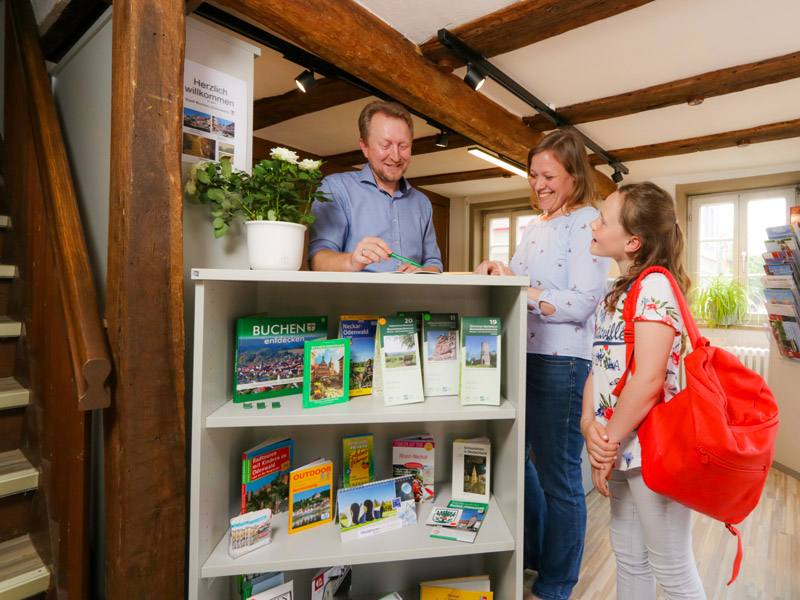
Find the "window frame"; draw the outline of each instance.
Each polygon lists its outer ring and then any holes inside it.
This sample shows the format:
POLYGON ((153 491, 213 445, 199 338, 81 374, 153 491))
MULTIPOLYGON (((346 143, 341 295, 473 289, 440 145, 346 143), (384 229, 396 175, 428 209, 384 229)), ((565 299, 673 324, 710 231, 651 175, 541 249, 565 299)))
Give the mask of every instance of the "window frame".
POLYGON ((529 207, 514 207, 482 211, 481 235, 482 239, 481 246, 481 256, 488 260, 490 248, 490 234, 489 225, 492 219, 503 218, 509 218, 509 264, 520 242, 516 239, 517 233, 517 227, 516 218, 523 216, 534 216, 542 212, 529 207))

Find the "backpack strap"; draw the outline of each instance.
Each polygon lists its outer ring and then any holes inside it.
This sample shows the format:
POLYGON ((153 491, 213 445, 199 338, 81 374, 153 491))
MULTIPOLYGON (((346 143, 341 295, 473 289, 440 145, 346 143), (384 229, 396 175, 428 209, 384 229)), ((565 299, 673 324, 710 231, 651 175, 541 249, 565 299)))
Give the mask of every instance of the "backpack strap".
POLYGON ((709 346, 709 341, 705 338, 700 336, 699 330, 689 309, 684 296, 670 272, 666 268, 659 266, 651 266, 643 271, 634 282, 629 290, 624 303, 622 314, 625 325, 623 335, 626 346, 626 368, 612 393, 618 398, 627 380, 628 374, 634 374, 634 325, 633 318, 635 314, 642 283, 645 277, 652 273, 661 273, 667 277, 677 301, 679 308, 692 348, 696 349, 702 346, 709 346))
POLYGON ((738 530, 729 523, 725 523, 726 528, 737 538, 738 547, 736 556, 734 560, 734 564, 731 578, 727 585, 730 586, 736 579, 739 573, 742 556, 742 541, 738 530))

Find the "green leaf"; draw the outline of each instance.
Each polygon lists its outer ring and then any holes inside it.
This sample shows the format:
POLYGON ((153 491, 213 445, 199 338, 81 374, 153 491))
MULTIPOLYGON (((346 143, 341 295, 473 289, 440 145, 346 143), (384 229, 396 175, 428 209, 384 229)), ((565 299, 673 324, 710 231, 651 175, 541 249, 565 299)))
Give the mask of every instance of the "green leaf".
POLYGON ((229 157, 225 157, 220 162, 222 174, 227 178, 230 178, 232 173, 232 166, 231 161, 229 157))
POLYGON ((223 221, 221 227, 217 228, 214 229, 214 235, 217 239, 222 237, 227 233, 228 227, 223 221))
POLYGON ((209 184, 211 180, 208 174, 205 170, 199 168, 196 172, 197 179, 202 183, 207 184, 209 184))
POLYGON ((273 221, 277 220, 277 215, 275 210, 274 209, 270 209, 267 214, 267 219, 271 221, 273 221))
POLYGON ((210 199, 216 202, 221 203, 225 200, 225 195, 223 191, 218 188, 210 188, 207 193, 210 199))

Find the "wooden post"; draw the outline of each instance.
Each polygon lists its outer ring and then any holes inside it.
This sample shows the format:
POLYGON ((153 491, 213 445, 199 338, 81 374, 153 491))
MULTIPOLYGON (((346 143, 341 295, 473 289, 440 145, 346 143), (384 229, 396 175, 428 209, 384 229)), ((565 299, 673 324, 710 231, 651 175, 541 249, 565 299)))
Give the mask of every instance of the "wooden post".
POLYGON ((181 0, 119 0, 114 2, 112 57, 112 133, 107 303, 108 333, 116 375, 112 405, 105 418, 106 433, 107 595, 124 598, 184 598, 186 506, 185 501, 184 348, 182 272, 182 208, 180 163, 183 65, 185 50, 185 2, 181 0))

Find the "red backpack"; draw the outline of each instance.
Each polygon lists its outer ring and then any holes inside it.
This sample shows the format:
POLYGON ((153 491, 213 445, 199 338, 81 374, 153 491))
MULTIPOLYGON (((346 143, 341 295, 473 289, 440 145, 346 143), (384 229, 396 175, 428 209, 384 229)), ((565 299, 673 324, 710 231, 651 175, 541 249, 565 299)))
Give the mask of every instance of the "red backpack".
POLYGON ((681 291, 667 268, 650 267, 639 276, 632 286, 624 303, 623 318, 625 322, 626 370, 613 393, 619 396, 629 372, 633 373, 634 327, 633 321, 642 280, 650 273, 661 273, 667 277, 676 296, 692 348, 684 360, 687 387, 667 402, 658 402, 637 430, 642 452, 642 476, 648 488, 696 511, 723 522, 739 542, 730 584, 737 578, 742 556, 742 545, 739 533, 732 525, 741 522, 758 504, 774 455, 774 441, 779 423, 778 408, 773 394, 761 376, 746 367, 731 353, 711 346, 706 338, 701 337, 681 291))

